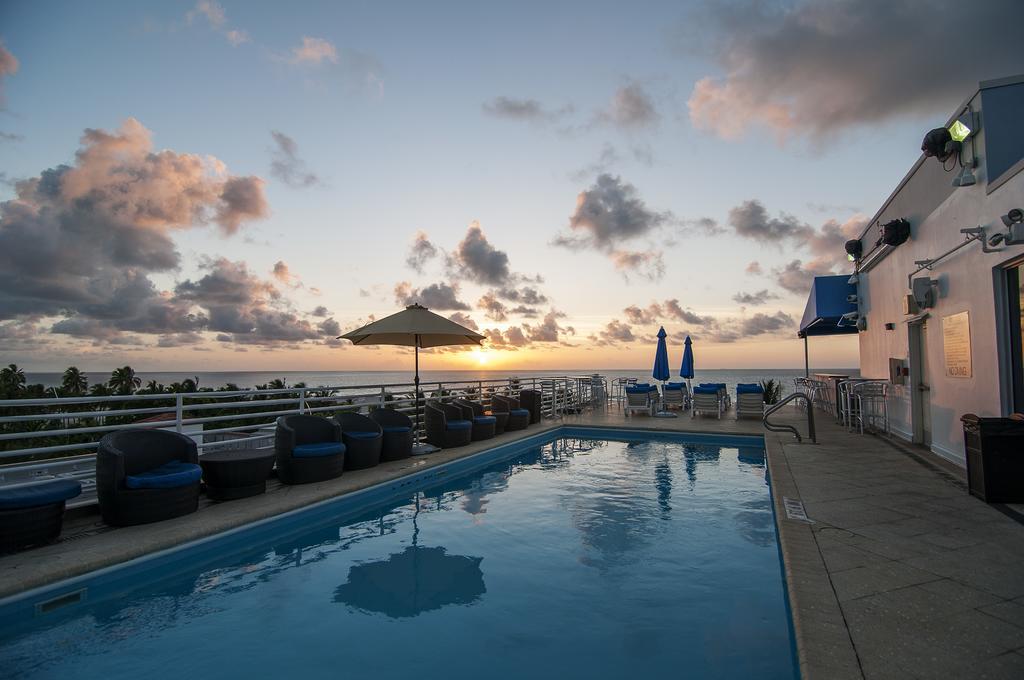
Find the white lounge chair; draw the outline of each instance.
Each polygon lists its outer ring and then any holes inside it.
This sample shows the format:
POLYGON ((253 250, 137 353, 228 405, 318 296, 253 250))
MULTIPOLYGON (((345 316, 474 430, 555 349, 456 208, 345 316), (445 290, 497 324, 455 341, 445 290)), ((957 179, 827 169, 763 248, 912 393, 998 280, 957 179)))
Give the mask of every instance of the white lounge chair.
POLYGON ((625 388, 625 400, 624 411, 626 416, 629 416, 631 412, 645 412, 648 416, 653 414, 653 402, 651 390, 646 386, 640 387, 629 386, 625 388))
POLYGON ((699 413, 702 415, 708 415, 713 414, 720 419, 723 411, 723 402, 718 388, 712 388, 696 387, 692 397, 691 418, 699 413))
POLYGON ((753 417, 762 418, 764 414, 764 392, 760 385, 754 384, 738 384, 736 398, 736 419, 738 420, 742 417, 753 417))
POLYGON ((666 409, 676 407, 682 410, 686 410, 689 399, 689 392, 685 383, 668 383, 664 388, 664 404, 666 409))

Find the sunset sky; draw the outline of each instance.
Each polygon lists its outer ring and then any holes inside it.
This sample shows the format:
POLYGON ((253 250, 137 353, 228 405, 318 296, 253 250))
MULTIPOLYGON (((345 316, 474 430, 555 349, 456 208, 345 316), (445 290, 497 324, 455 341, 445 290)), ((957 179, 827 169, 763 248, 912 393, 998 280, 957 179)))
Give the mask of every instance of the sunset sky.
MULTIPOLYGON (((795 333, 813 275, 848 271, 842 244, 858 232, 916 160, 923 132, 940 124, 979 81, 1024 71, 1017 41, 1005 40, 1005 25, 1023 25, 1020 0, 982 0, 959 12, 940 0, 689 3, 465 3, 382 2, 264 3, 196 2, 0 3, 0 361, 36 370, 59 370, 72 363, 97 371, 128 363, 141 370, 388 369, 407 365, 404 350, 355 348, 333 337, 415 300, 488 336, 484 351, 432 355, 430 368, 623 368, 649 365, 659 324, 666 327, 674 365, 685 333, 693 336, 703 368, 802 366, 804 350, 795 333)), ((857 337, 811 340, 813 365, 857 366, 857 337)))

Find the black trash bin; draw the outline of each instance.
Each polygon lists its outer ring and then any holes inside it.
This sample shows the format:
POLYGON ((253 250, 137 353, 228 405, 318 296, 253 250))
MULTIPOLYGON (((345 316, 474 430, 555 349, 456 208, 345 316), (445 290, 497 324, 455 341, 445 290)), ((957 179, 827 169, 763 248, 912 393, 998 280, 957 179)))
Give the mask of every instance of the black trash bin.
POLYGON ((996 417, 980 417, 974 414, 966 414, 961 417, 964 434, 969 489, 971 494, 989 503, 1015 503, 1024 502, 1024 420, 996 417))

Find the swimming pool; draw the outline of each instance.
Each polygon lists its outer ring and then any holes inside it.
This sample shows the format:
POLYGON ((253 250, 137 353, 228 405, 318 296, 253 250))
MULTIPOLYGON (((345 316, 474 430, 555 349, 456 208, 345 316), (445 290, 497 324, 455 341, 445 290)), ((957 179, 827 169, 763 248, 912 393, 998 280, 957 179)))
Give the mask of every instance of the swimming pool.
POLYGON ((797 674, 761 439, 563 428, 382 486, 131 564, 81 578, 0 606, 0 666, 5 677, 293 677, 581 677, 794 678, 797 674))

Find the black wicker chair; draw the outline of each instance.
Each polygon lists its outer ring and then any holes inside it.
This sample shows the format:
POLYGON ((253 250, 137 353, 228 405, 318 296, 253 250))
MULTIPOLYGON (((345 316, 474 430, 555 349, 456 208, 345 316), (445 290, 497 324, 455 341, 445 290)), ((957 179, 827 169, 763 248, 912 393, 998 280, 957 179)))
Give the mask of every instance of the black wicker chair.
POLYGON ((452 402, 462 410, 464 419, 472 421, 472 441, 478 441, 492 438, 496 435, 497 417, 485 414, 483 405, 466 399, 459 399, 452 402))
POLYGON ((67 500, 78 496, 81 492, 81 483, 67 479, 54 479, 46 481, 12 488, 0 488, 0 554, 22 548, 51 542, 59 536, 67 500))
POLYGON ((497 412, 504 412, 509 414, 505 428, 505 432, 524 429, 530 424, 530 412, 526 409, 521 408, 518 399, 510 396, 500 395, 494 395, 492 398, 492 411, 497 412))
POLYGON ((403 459, 410 456, 414 442, 413 422, 408 416, 390 408, 377 408, 368 416, 382 428, 383 440, 380 460, 383 462, 403 459))
POLYGON ((336 421, 318 416, 296 414, 278 417, 275 441, 276 462, 279 481, 286 484, 298 484, 320 482, 340 476, 345 469, 345 446, 342 442, 341 428, 336 421))
POLYGON ((103 522, 115 526, 127 526, 159 521, 188 514, 197 511, 201 476, 196 443, 189 437, 172 431, 135 429, 109 433, 100 440, 96 458, 96 488, 103 522))
POLYGON ((542 417, 542 401, 540 392, 532 389, 521 390, 518 398, 522 409, 530 411, 530 424, 535 424, 540 422, 542 417))
POLYGON ((353 412, 345 412, 336 414, 335 418, 342 430, 342 437, 346 451, 345 470, 365 469, 378 465, 381 459, 383 439, 382 427, 369 417, 353 412))
POLYGON ((472 439, 472 421, 465 419, 461 408, 452 404, 447 404, 439 402, 428 402, 424 408, 425 430, 427 440, 430 444, 443 448, 451 448, 465 445, 470 443, 472 439))

